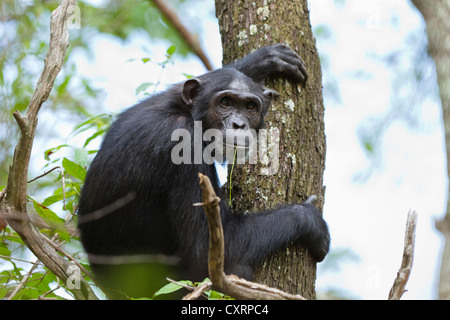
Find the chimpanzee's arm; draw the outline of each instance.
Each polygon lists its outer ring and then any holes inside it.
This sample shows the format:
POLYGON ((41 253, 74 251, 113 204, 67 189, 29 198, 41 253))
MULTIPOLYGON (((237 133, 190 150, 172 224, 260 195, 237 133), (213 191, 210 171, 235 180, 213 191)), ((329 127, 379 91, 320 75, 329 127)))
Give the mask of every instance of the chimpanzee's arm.
POLYGON ((308 77, 305 65, 300 56, 287 46, 282 44, 278 44, 276 45, 263 47, 254 52, 249 54, 240 60, 225 66, 226 67, 232 67, 252 78, 256 81, 260 82, 269 77, 283 77, 291 80, 295 82, 305 83, 308 77))
POLYGON ((293 241, 299 240, 309 249, 312 256, 318 262, 322 261, 328 252, 330 243, 330 236, 326 222, 322 218, 321 212, 312 205, 312 200, 308 199, 305 203, 299 204, 284 205, 277 209, 254 213, 230 215, 224 222, 225 245, 226 251, 225 261, 229 268, 236 264, 253 266, 258 263, 271 252, 293 241))

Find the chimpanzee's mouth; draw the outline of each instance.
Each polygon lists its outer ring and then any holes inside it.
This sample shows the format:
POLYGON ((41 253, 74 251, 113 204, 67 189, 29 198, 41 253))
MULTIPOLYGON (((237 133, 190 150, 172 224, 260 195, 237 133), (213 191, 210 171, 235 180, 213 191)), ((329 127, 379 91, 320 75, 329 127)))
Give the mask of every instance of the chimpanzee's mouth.
POLYGON ((255 137, 253 135, 251 130, 238 130, 228 129, 226 130, 225 131, 225 135, 224 144, 226 148, 233 147, 235 147, 241 149, 249 149, 252 145, 254 141, 255 137))

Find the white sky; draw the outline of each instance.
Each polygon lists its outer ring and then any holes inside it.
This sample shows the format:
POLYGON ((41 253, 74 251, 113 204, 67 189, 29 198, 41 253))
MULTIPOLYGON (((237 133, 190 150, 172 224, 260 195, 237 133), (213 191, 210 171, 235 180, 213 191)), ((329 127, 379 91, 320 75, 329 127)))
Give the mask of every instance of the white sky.
MULTIPOLYGON (((349 248, 360 257, 360 262, 343 262, 335 272, 322 272, 319 264, 317 290, 333 287, 361 299, 386 299, 401 262, 406 215, 411 208, 417 210, 419 215, 416 239, 416 250, 413 270, 403 299, 436 299, 440 254, 442 241, 433 227, 434 219, 444 214, 447 190, 446 166, 440 105, 427 101, 422 113, 429 129, 416 132, 399 121, 384 135, 381 166, 366 183, 354 183, 354 177, 370 165, 361 147, 357 130, 370 115, 377 115, 387 110, 392 99, 392 71, 380 62, 372 58, 371 54, 383 55, 404 48, 406 38, 412 31, 424 29, 421 18, 407 0, 362 1, 348 0, 345 7, 337 8, 332 0, 315 0, 310 2, 312 26, 327 24, 332 29, 332 38, 324 42, 318 41, 319 52, 329 58, 329 68, 324 70, 324 79, 332 76, 338 81, 341 99, 340 104, 326 99, 325 123, 327 139, 327 158, 325 175, 326 193, 324 215, 330 227, 332 238, 332 249, 349 248), (355 70, 363 70, 371 75, 367 80, 355 79, 350 72, 355 70), (400 18, 394 25, 390 19, 393 13, 400 18)), ((81 53, 76 59, 79 72, 96 81, 96 85, 108 93, 105 97, 105 105, 108 111, 118 112, 136 102, 135 90, 142 83, 156 81, 161 71, 152 65, 126 61, 130 59, 150 56, 140 48, 146 47, 152 50, 152 60, 161 61, 168 44, 162 41, 148 42, 147 38, 135 36, 125 47, 110 37, 99 37, 94 45, 95 61, 91 61, 81 53)), ((216 20, 203 20, 214 1, 199 1, 199 7, 190 9, 191 17, 197 14, 205 35, 200 35, 210 59, 217 68, 221 63, 221 44, 216 20)), ((196 58, 178 61, 163 74, 163 83, 171 83, 185 79, 180 73, 200 74, 206 71, 196 58)), ((57 145, 63 142, 48 140, 43 148, 57 145)), ((70 132, 73 128, 61 127, 61 132, 70 132)), ((43 157, 40 153, 34 156, 36 161, 43 157)))
POLYGON ((325 175, 326 193, 324 214, 330 226, 334 247, 349 247, 361 257, 361 262, 344 265, 338 274, 318 275, 318 288, 332 285, 337 288, 347 290, 365 299, 385 299, 400 266, 406 217, 409 208, 417 210, 419 215, 416 239, 416 250, 413 270, 403 299, 436 299, 436 289, 439 253, 441 248, 441 241, 433 227, 433 220, 444 213, 447 186, 445 154, 441 121, 440 105, 429 103, 423 110, 424 118, 430 129, 415 133, 403 123, 395 123, 388 131, 383 141, 382 166, 367 183, 361 185, 353 182, 352 177, 369 164, 357 137, 357 130, 367 117, 385 111, 392 100, 392 72, 380 63, 371 58, 373 53, 383 56, 391 52, 405 48, 406 37, 413 31, 423 29, 423 21, 408 1, 347 1, 345 8, 337 9, 329 0, 312 1, 311 14, 312 26, 323 23, 331 27, 334 41, 318 42, 319 52, 326 54, 329 59, 330 69, 325 71, 331 73, 339 82, 342 102, 338 105, 326 104, 327 161, 325 175), (349 71, 361 69, 372 74, 368 81, 357 81, 349 75, 349 71), (394 26, 391 22, 391 13, 400 18, 394 26))

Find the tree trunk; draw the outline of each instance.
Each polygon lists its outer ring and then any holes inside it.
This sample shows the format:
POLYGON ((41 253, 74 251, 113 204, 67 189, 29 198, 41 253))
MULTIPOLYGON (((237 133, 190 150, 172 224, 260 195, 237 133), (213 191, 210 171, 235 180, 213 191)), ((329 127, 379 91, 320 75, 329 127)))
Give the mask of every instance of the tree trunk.
MULTIPOLYGON (((310 24, 307 0, 280 1, 270 0, 216 0, 216 11, 222 37, 224 65, 262 46, 278 43, 285 43, 301 55, 306 64, 309 76, 305 87, 283 80, 272 80, 265 85, 278 91, 280 95, 272 104, 266 119, 266 125, 269 132, 280 131, 279 156, 275 152, 271 162, 262 165, 259 156, 257 164, 235 165, 231 177, 229 172, 228 179, 231 179, 232 207, 235 212, 246 212, 272 208, 283 203, 296 203, 304 201, 310 195, 318 195, 317 207, 322 208, 324 200, 323 176, 325 160, 324 110, 322 92, 322 78, 320 62, 310 24), (264 170, 269 166, 272 171, 264 170)), ((269 256, 255 273, 255 280, 294 294, 299 294, 310 299, 315 298, 316 265, 305 248, 299 244, 292 245, 269 256)))
MULTIPOLYGON (((422 14, 426 22, 427 26, 429 45, 429 51, 434 60, 436 65, 437 77, 443 111, 447 156, 447 165, 448 175, 450 178, 450 44, 449 40, 450 30, 450 5, 449 1, 443 0, 412 0, 413 4, 417 7, 422 14)), ((436 227, 441 231, 445 238, 444 249, 442 255, 439 286, 439 299, 450 299, 450 192, 447 201, 447 210, 446 214, 442 220, 436 222, 436 227)))

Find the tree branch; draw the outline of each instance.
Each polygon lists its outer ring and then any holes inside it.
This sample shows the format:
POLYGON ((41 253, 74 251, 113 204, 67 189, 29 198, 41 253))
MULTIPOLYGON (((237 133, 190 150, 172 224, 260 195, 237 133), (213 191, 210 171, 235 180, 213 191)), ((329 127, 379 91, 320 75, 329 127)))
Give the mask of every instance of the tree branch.
POLYGON ((214 190, 208 177, 199 172, 200 185, 202 192, 202 202, 208 221, 210 238, 209 243, 208 272, 214 289, 237 299, 266 300, 305 300, 301 295, 293 295, 282 291, 262 284, 256 283, 241 279, 234 275, 225 275, 224 270, 224 240, 222 224, 221 220, 219 203, 221 199, 216 195, 214 190))
POLYGON ((22 116, 19 111, 16 110, 13 114, 13 116, 15 119, 19 127, 22 132, 24 131, 26 127, 26 123, 24 118, 22 116))
POLYGON ((399 300, 405 291, 406 292, 405 288, 411 272, 413 261, 414 252, 415 236, 415 232, 417 221, 417 213, 414 211, 410 211, 408 215, 405 234, 403 257, 401 265, 396 278, 392 287, 389 293, 389 300, 399 300))
MULTIPOLYGON (((6 196, 1 203, 1 211, 5 213, 6 220, 19 235, 27 246, 35 255, 41 261, 59 278, 66 283, 69 278, 68 269, 71 265, 68 261, 61 257, 46 241, 43 236, 33 226, 26 210, 28 168, 38 119, 37 115, 42 105, 48 98, 53 87, 55 79, 62 67, 67 51, 69 35, 67 22, 75 12, 76 0, 62 0, 60 6, 52 12, 50 26, 50 40, 49 47, 42 72, 33 95, 28 106, 25 116, 16 111, 13 115, 22 131, 14 152, 13 162, 10 168, 6 190, 6 196)), ((76 299, 96 299, 95 294, 84 279, 80 279, 80 287, 71 290, 76 299)))
POLYGON ((184 297, 183 296, 183 300, 195 300, 199 298, 205 291, 209 290, 212 286, 212 282, 208 281, 205 282, 196 288, 190 293, 184 297))
POLYGON ((182 24, 177 15, 172 9, 168 7, 165 1, 157 0, 153 0, 153 3, 170 22, 184 40, 188 46, 199 58, 205 66, 207 70, 214 70, 211 63, 202 49, 200 44, 197 38, 182 24))

